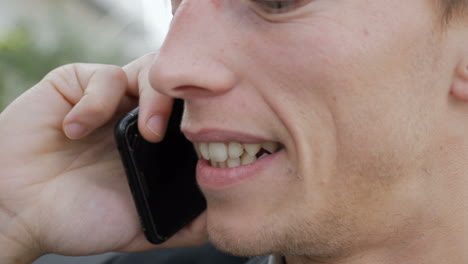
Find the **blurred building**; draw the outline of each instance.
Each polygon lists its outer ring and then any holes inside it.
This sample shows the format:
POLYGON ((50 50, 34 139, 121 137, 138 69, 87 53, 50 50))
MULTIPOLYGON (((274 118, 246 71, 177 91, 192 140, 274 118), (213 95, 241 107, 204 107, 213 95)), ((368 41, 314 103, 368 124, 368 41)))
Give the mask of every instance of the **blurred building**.
POLYGON ((73 30, 89 41, 96 51, 106 50, 108 46, 117 43, 123 47, 131 58, 157 49, 163 40, 168 21, 167 12, 169 4, 166 0, 147 1, 143 0, 18 0, 0 0, 0 34, 13 27, 20 21, 33 23, 37 32, 37 40, 46 47, 52 45, 56 36, 55 27, 59 24, 72 22, 73 30))
MULTIPOLYGON (((0 0, 0 111, 4 107, 20 93, 35 83, 47 72, 56 66, 54 63, 82 62, 123 63, 149 52, 157 50, 162 42, 170 20, 170 4, 168 0, 0 0), (18 39, 15 35, 15 30, 26 26, 30 31, 32 41, 20 34, 18 39), (13 38, 13 46, 22 46, 17 49, 10 47, 1 46, 3 40, 13 38), (44 59, 55 59, 50 63, 44 63, 44 59), (69 41, 64 41, 63 37, 69 37, 69 41), (23 43, 22 40, 28 40, 28 43, 23 43), (76 54, 82 56, 77 59, 76 54)), ((109 254, 85 257, 65 257, 54 255, 46 255, 33 264, 74 264, 97 263, 105 259, 109 254)))
POLYGON ((0 0, 0 111, 14 98, 20 93, 41 79, 47 72, 60 65, 75 62, 85 62, 115 64, 122 65, 144 54, 157 50, 163 41, 171 17, 169 0, 0 0))

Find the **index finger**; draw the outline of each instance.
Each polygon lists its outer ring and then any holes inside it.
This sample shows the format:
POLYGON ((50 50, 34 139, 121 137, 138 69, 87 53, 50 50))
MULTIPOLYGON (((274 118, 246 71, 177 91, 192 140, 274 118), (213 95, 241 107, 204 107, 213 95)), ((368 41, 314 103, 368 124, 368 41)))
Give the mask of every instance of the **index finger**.
POLYGON ((168 121, 172 108, 173 102, 173 98, 160 94, 151 87, 148 76, 150 68, 156 54, 152 53, 144 56, 133 62, 127 65, 123 68, 127 75, 128 83, 129 87, 128 91, 132 96, 139 97, 139 105, 140 107, 138 124, 139 130, 145 139, 151 142, 157 142, 162 140, 164 136, 168 121))

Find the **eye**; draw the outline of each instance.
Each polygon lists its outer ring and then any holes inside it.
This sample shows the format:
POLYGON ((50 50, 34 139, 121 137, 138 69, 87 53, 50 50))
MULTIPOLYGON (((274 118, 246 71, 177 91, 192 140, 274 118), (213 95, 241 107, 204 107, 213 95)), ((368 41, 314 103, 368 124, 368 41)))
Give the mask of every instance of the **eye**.
POLYGON ((277 0, 279 1, 271 0, 252 0, 250 1, 264 12, 271 14, 278 14, 285 13, 291 11, 292 11, 303 5, 307 2, 312 0, 277 0))

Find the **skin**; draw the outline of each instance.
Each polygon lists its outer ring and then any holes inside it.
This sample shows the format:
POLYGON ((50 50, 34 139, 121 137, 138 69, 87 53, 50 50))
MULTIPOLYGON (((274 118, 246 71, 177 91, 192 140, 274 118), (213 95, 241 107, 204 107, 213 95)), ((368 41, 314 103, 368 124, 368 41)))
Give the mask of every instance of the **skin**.
POLYGON ((465 263, 468 181, 466 177, 468 92, 468 33, 464 22, 455 23, 441 30, 439 17, 428 0, 400 0, 298 1, 298 9, 282 14, 269 14, 253 1, 175 1, 175 15, 167 40, 156 57, 146 56, 124 67, 81 64, 64 66, 54 71, 0 114, 0 183, 0 263, 29 263, 42 254, 84 255, 110 251, 138 251, 158 248, 145 242, 139 228, 118 156, 110 136, 116 120, 139 102, 141 109, 140 130, 147 139, 158 142, 163 135, 172 97, 186 99, 186 110, 182 127, 185 132, 211 127, 244 132, 282 143, 285 147, 277 162, 254 178, 219 191, 203 190, 209 203, 207 212, 161 247, 190 246, 206 242, 206 228, 212 242, 221 249, 239 255, 260 255, 274 253, 284 255, 288 263, 465 263))
POLYGON ((147 72, 154 55, 147 55, 122 68, 109 65, 79 64, 66 65, 53 71, 34 87, 14 101, 0 116, 0 136, 3 149, 0 154, 0 166, 2 170, 0 177, 0 263, 30 263, 39 256, 49 253, 65 255, 88 255, 114 251, 134 252, 160 248, 194 246, 206 243, 205 220, 203 215, 164 244, 153 245, 146 241, 141 230, 120 159, 112 135, 117 120, 139 103, 141 107, 141 131, 150 141, 160 141, 165 129, 165 122, 150 129, 144 124, 154 115, 164 120, 171 109, 172 100, 155 92, 149 85, 147 72), (79 130, 76 124, 85 128, 79 130))
MULTIPOLYGON (((456 112, 450 94, 454 78, 454 71, 467 49, 459 44, 466 42, 466 32, 461 33, 465 40, 454 38, 455 29, 444 35, 439 29, 440 19, 430 1, 388 1, 384 0, 324 1, 297 1, 298 8, 290 12, 269 15, 260 3, 244 1, 176 1, 172 2, 176 10, 171 30, 150 73, 151 83, 156 90, 166 95, 186 99, 187 110, 182 130, 194 131, 213 127, 258 135, 284 144, 285 151, 280 160, 256 179, 228 188, 222 192, 204 190, 208 201, 208 232, 213 243, 223 250, 242 255, 256 255, 279 253, 287 256, 288 263, 353 263, 355 258, 364 263, 413 263, 422 253, 431 258, 447 249, 426 253, 433 246, 425 243, 424 235, 448 234, 454 231, 442 224, 460 226, 467 217, 459 213, 466 205, 462 198, 467 189, 451 187, 455 181, 466 187, 466 176, 448 173, 440 168, 457 168, 461 172, 466 169, 453 158, 461 153, 448 154, 446 148, 459 149, 452 141, 464 142, 466 138, 446 129, 465 127, 461 120, 451 118, 456 112)), ((460 260, 461 252, 453 258, 460 260)))

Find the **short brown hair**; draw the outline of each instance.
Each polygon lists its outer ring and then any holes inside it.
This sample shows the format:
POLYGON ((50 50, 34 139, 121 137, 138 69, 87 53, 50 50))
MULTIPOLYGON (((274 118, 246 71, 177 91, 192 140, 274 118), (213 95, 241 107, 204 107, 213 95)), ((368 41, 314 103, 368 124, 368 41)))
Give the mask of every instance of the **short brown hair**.
POLYGON ((467 7, 468 7, 468 0, 435 0, 438 2, 438 6, 442 8, 442 11, 443 17, 446 22, 450 22, 454 19, 457 19, 462 17, 465 16, 467 7))

